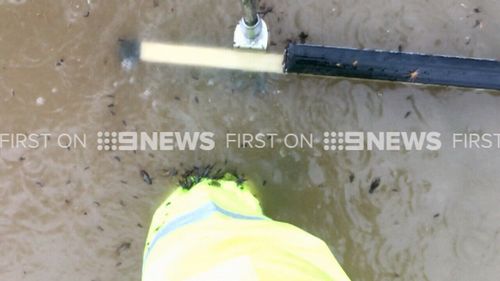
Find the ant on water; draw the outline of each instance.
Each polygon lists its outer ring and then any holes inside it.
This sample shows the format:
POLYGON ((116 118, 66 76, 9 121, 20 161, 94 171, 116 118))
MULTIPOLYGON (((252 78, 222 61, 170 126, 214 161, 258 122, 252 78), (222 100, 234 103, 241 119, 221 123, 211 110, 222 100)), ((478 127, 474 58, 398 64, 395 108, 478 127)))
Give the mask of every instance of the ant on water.
POLYGON ((408 78, 408 80, 411 82, 415 82, 418 77, 420 73, 419 74, 419 69, 415 69, 417 70, 411 71, 408 75, 409 80, 408 78))

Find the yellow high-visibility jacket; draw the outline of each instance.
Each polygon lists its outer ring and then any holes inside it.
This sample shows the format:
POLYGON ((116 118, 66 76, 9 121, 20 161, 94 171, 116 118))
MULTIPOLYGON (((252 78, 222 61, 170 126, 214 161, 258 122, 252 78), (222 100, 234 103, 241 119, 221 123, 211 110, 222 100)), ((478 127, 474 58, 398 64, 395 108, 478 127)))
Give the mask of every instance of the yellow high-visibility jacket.
POLYGON ((211 280, 222 281, 229 280, 233 281, 280 280, 321 281, 325 280, 336 281, 349 281, 348 277, 323 241, 290 224, 274 221, 264 215, 258 201, 251 193, 252 188, 250 183, 237 183, 233 177, 229 175, 220 180, 205 179, 188 190, 179 187, 175 192, 164 201, 154 214, 144 251, 142 281, 206 281, 211 280))

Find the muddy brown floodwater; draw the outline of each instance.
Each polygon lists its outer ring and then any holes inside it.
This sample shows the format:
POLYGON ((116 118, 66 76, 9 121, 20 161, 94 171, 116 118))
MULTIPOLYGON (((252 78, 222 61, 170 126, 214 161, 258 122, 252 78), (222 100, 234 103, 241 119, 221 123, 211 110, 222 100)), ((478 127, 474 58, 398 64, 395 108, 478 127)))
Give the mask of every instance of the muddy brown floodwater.
MULTIPOLYGON (((241 13, 238 1, 192 0, 149 1, 0 0, 0 116, 2 133, 86 134, 88 148, 61 149, 53 136, 46 147, 28 148, 4 146, 0 151, 0 280, 70 280, 75 281, 140 280, 143 245, 152 212, 177 181, 174 172, 197 165, 215 163, 238 171, 262 186, 259 191, 265 212, 273 218, 293 223, 324 239, 329 245, 353 280, 500 280, 500 262, 500 149, 453 149, 445 139, 452 133, 500 131, 500 99, 499 92, 293 76, 260 76, 204 69, 142 64, 128 72, 121 69, 117 53, 117 39, 138 38, 187 44, 229 47, 232 43, 232 31, 241 13), (225 132, 313 133, 320 137, 324 131, 439 131, 443 136, 443 148, 438 151, 389 151, 328 152, 321 147, 288 150, 282 146, 264 149, 227 149, 222 145, 225 132), (108 152, 96 150, 98 131, 211 131, 217 135, 216 151, 108 152), (145 181, 143 171, 153 180, 151 186, 145 181)), ((365 48, 376 48, 500 59, 500 2, 496 0, 472 0, 412 1, 390 0, 357 1, 335 0, 269 1, 261 1, 267 11, 265 18, 270 27, 273 52, 282 52, 288 39, 325 44, 365 48)))

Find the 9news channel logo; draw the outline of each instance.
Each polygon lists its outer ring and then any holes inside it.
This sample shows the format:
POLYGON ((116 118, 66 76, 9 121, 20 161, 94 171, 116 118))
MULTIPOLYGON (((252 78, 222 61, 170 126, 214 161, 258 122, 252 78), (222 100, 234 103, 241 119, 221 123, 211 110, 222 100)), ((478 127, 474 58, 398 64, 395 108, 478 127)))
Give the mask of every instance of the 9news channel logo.
POLYGON ((344 132, 324 132, 323 137, 323 149, 326 151, 370 151, 374 150, 385 151, 399 151, 404 150, 409 151, 413 150, 417 151, 428 150, 433 151, 441 149, 442 143, 440 138, 441 134, 437 132, 373 132, 351 131, 344 132))
POLYGON ((173 150, 188 151, 202 150, 207 151, 213 150, 215 146, 214 134, 210 132, 155 132, 151 133, 141 132, 97 132, 97 149, 100 151, 142 151, 148 150, 159 151, 171 151, 173 150))

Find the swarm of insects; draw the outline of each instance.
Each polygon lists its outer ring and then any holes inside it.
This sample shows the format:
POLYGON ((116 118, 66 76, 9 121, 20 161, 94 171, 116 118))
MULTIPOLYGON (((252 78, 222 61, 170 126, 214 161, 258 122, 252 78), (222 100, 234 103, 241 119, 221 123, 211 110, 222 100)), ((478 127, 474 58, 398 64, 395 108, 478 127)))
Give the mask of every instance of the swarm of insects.
MULTIPOLYGON (((217 180, 222 179, 226 173, 222 168, 215 169, 216 164, 209 164, 211 165, 200 166, 196 166, 192 168, 187 170, 181 175, 181 179, 179 181, 179 185, 184 189, 189 190, 195 185, 205 179, 209 179, 213 180, 209 182, 209 185, 217 187, 221 185, 217 180)), ((246 180, 243 175, 238 174, 238 173, 233 171, 229 173, 235 176, 235 181, 240 188, 246 180)))
POLYGON ((203 167, 195 166, 193 168, 186 170, 182 175, 179 184, 182 188, 188 190, 198 183, 203 179, 207 178, 216 179, 220 179, 224 175, 220 173, 220 170, 218 170, 214 173, 213 171, 216 164, 209 164, 211 165, 201 166, 203 167))

